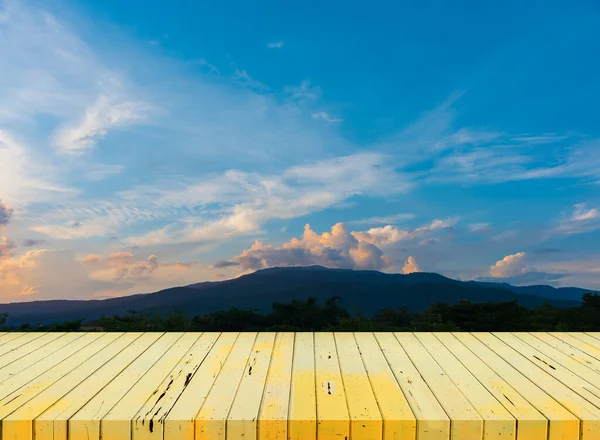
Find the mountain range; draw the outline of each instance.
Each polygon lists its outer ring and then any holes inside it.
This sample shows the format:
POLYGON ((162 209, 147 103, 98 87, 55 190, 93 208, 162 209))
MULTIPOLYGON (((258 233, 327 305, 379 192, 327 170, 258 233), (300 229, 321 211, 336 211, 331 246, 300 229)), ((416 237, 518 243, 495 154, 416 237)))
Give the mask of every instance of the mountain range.
POLYGON ((175 287, 148 294, 140 294, 100 300, 55 300, 0 304, 0 313, 9 313, 9 325, 34 324, 49 324, 78 319, 93 320, 103 316, 124 315, 131 309, 141 313, 157 312, 163 314, 176 310, 182 310, 189 316, 202 315, 233 307, 268 312, 273 302, 290 302, 295 299, 302 300, 312 296, 322 303, 335 295, 341 298, 340 305, 351 311, 358 310, 365 316, 370 316, 381 308, 387 307, 396 308, 404 306, 411 312, 425 309, 433 302, 455 303, 463 299, 473 302, 497 302, 516 301, 523 306, 531 308, 548 303, 560 308, 577 307, 583 294, 600 292, 577 288, 555 288, 547 285, 531 286, 514 286, 504 283, 453 280, 435 273, 389 274, 376 271, 333 269, 316 266, 301 267, 276 267, 262 270, 230 280, 215 282, 205 282, 182 287, 175 287))

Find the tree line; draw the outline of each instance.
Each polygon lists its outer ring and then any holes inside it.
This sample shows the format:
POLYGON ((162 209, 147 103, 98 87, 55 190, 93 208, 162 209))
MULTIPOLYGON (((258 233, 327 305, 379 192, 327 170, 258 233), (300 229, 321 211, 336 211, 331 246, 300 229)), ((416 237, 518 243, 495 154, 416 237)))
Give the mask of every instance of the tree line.
MULTIPOLYGON (((321 304, 313 297, 303 300, 294 300, 288 303, 274 302, 269 313, 261 313, 256 309, 243 309, 233 308, 190 318, 180 309, 165 314, 131 311, 123 315, 103 316, 93 325, 109 331, 187 331, 191 332, 206 331, 291 331, 471 331, 600 331, 600 296, 596 294, 584 294, 580 307, 566 308, 557 308, 548 303, 535 308, 525 308, 515 301, 492 303, 475 303, 465 300, 452 305, 440 302, 433 303, 425 310, 411 313, 404 307, 396 308, 383 308, 371 317, 365 317, 354 307, 351 312, 340 305, 340 298, 335 296, 321 304)), ((67 321, 50 325, 37 326, 29 324, 10 326, 7 314, 0 314, 0 331, 42 331, 53 332, 88 331, 81 320, 67 321)))

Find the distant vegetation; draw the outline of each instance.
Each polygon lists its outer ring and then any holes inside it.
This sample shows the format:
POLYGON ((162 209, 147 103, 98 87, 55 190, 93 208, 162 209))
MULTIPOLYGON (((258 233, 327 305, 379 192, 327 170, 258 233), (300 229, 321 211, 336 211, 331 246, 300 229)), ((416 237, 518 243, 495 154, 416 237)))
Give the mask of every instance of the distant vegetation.
POLYGON ((600 331, 600 294, 584 294, 581 306, 570 308, 557 308, 549 304, 533 308, 525 308, 515 301, 492 303, 475 303, 465 300, 453 305, 439 302, 431 304, 428 309, 410 314, 406 308, 384 308, 369 318, 365 317, 357 310, 350 312, 339 305, 340 297, 333 297, 321 304, 313 297, 303 301, 295 300, 289 303, 273 303, 270 313, 262 314, 255 309, 245 310, 235 308, 190 318, 182 311, 174 312, 166 316, 141 314, 131 310, 123 316, 103 317, 93 323, 82 325, 82 319, 44 326, 23 325, 19 327, 7 327, 8 314, 0 314, 0 329, 4 331, 87 331, 94 328, 108 331, 291 331, 487 331, 600 331))

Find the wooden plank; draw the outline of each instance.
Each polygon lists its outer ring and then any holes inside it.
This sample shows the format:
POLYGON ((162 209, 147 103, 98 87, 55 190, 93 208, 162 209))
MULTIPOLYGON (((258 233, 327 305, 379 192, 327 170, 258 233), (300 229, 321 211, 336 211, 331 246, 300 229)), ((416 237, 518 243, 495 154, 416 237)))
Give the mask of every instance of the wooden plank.
MULTIPOLYGON (((584 357, 585 353, 578 354, 577 350, 565 343, 561 344, 554 338, 548 335, 544 335, 549 339, 549 344, 544 340, 544 336, 535 334, 523 333, 512 333, 519 339, 576 375, 592 384, 600 384, 600 368, 594 369, 593 365, 590 366, 591 361, 586 362, 584 357)), ((587 356, 593 360, 593 357, 587 356)))
POLYGON ((2 403, 11 401, 18 393, 21 397, 25 395, 33 397, 36 391, 43 387, 48 386, 61 377, 61 369, 71 364, 74 368, 79 364, 74 364, 73 357, 81 363, 96 351, 90 350, 83 350, 93 343, 101 348, 105 340, 108 345, 113 339, 105 334, 101 334, 78 337, 79 335, 73 334, 75 340, 55 352, 28 366, 19 364, 19 370, 11 371, 18 366, 12 363, 0 371, 2 383, 0 399, 0 419, 4 413, 2 403))
MULTIPOLYGON (((226 419, 243 375, 249 366, 248 363, 251 352, 257 337, 257 333, 241 333, 232 349, 215 381, 213 386, 198 413, 195 419, 195 438, 206 440, 226 439, 226 419)), ((207 379, 203 377, 201 381, 207 379)))
POLYGON ((561 332, 549 332, 548 334, 553 337, 559 341, 566 343, 570 346, 575 348, 579 350, 597 361, 600 361, 600 348, 597 348, 589 344, 582 340, 577 338, 570 334, 561 332))
MULTIPOLYGON (((68 345, 66 349, 59 351, 27 369, 24 374, 17 374, 3 383, 3 387, 14 390, 0 401, 0 418, 2 422, 2 438, 21 438, 18 435, 25 436, 31 435, 31 419, 7 420, 9 415, 51 387, 102 349, 124 335, 120 334, 99 335, 95 338, 91 337, 81 338, 68 345), (15 437, 14 432, 19 433, 15 437)), ((30 412, 36 412, 35 404, 28 406, 30 412)), ((54 401, 45 401, 51 405, 54 401)))
POLYGON ((451 420, 451 440, 462 440, 482 438, 483 432, 483 419, 435 361, 419 341, 413 333, 393 333, 396 337, 415 366, 451 420))
POLYGON ((295 334, 291 332, 279 332, 276 336, 274 345, 273 354, 270 365, 258 418, 258 440, 288 440, 287 430, 289 405, 290 401, 292 368, 294 349, 295 334))
MULTIPOLYGON (((479 353, 480 358, 472 352, 451 333, 443 332, 432 333, 476 378, 499 402, 503 403, 505 407, 517 421, 517 429, 516 436, 517 440, 548 440, 548 419, 531 404, 546 400, 550 398, 534 386, 534 389, 540 393, 528 393, 526 398, 519 393, 516 388, 520 389, 520 384, 524 381, 531 386, 530 382, 516 371, 509 372, 506 381, 482 360, 489 357, 484 353, 479 353)), ((548 416, 553 419, 562 420, 566 417, 571 420, 577 419, 559 405, 555 404, 559 414, 549 411, 548 416)))
POLYGON ((97 393, 80 409, 68 419, 69 440, 78 439, 100 439, 100 421, 128 392, 185 333, 179 332, 171 332, 163 335, 132 363, 108 384, 97 393))
POLYGON ((227 417, 226 428, 226 435, 228 439, 257 440, 258 426, 257 421, 268 374, 275 340, 276 333, 269 332, 259 333, 253 348, 248 364, 244 373, 227 417))
MULTIPOLYGON (((472 333, 476 338, 549 395, 556 401, 581 420, 581 424, 577 423, 579 434, 573 434, 574 428, 566 422, 562 424, 565 436, 568 429, 570 438, 579 435, 581 440, 594 438, 600 427, 600 411, 584 398, 550 375, 492 334, 483 333, 472 333)), ((551 423, 550 428, 550 434, 553 435, 553 428, 551 423)))
MULTIPOLYGON (((493 333, 494 336, 508 345, 512 348, 548 374, 561 382, 600 409, 600 389, 596 387, 591 383, 579 377, 566 367, 540 351, 524 342, 512 333, 493 333)), ((555 357, 559 357, 558 353, 550 347, 546 351, 551 351, 555 357)))
POLYGON ((0 354, 0 369, 26 356, 31 353, 38 351, 47 344, 64 336, 65 336, 65 333, 57 333, 51 333, 41 334, 41 336, 19 347, 14 348, 8 352, 0 354))
POLYGON ((322 440, 336 440, 350 436, 350 421, 349 414, 334 337, 332 332, 320 332, 314 334, 315 340, 316 391, 317 415, 317 439, 322 440))
POLYGON ((175 367, 199 338, 200 333, 186 333, 173 345, 166 352, 148 371, 139 381, 135 383, 121 399, 100 419, 100 433, 94 430, 90 430, 90 440, 95 439, 111 440, 130 439, 132 435, 132 421, 142 406, 159 392, 159 388, 164 379, 176 374, 175 367))
MULTIPOLYGON (((71 403, 69 396, 70 392, 100 368, 124 350, 130 347, 135 340, 141 337, 143 333, 126 333, 94 354, 74 368, 67 367, 59 379, 32 398, 25 404, 4 418, 2 422, 2 430, 4 438, 13 438, 21 440, 33 440, 33 420, 37 418, 50 407, 63 408, 71 403)), ((36 420, 36 440, 53 440, 53 427, 51 421, 43 420, 36 420)))
MULTIPOLYGON (((2 361, 4 357, 9 355, 14 352, 19 350, 21 347, 25 347, 32 342, 41 337, 47 333, 35 333, 25 333, 22 337, 16 338, 0 346, 0 361, 2 361)), ((2 362, 4 366, 7 363, 2 362)))
POLYGON ((315 352, 314 339, 314 333, 302 332, 298 332, 295 336, 293 361, 288 421, 288 434, 289 440, 316 440, 317 436, 316 388, 315 352))
POLYGON ((194 420, 199 411, 214 385, 215 380, 218 376, 232 349, 236 343, 239 333, 231 332, 222 333, 205 360, 197 371, 194 379, 188 385, 164 420, 164 439, 169 440, 194 440, 195 433, 194 426, 194 420))
POLYGON ((530 334, 568 356, 572 359, 587 367, 600 375, 600 359, 597 359, 586 352, 579 349, 562 340, 555 337, 547 333, 536 332, 530 334))
MULTIPOLYGON (((29 375, 40 374, 43 372, 39 368, 35 370, 29 370, 32 366, 45 363, 45 359, 49 356, 54 356, 47 361, 52 365, 52 359, 57 359, 61 355, 54 354, 85 336, 83 334, 75 333, 64 334, 64 332, 61 337, 43 346, 38 350, 32 352, 11 362, 0 369, 0 382, 4 382, 16 375, 29 375)), ((0 397, 3 397, 4 393, 0 392, 0 397)), ((2 391, 8 390, 5 386, 2 391)))
POLYGON ((600 332, 584 332, 588 335, 596 339, 600 344, 600 332))
POLYGON ((345 332, 335 332, 334 336, 341 373, 343 386, 345 392, 350 421, 350 437, 354 440, 366 440, 381 439, 383 435, 383 419, 369 380, 353 333, 345 332))
POLYGON ((27 334, 29 334, 29 332, 7 332, 0 336, 0 346, 4 345, 6 343, 18 338, 22 337, 27 334))
MULTIPOLYGON (((545 390, 535 384, 524 374, 507 362, 471 333, 452 333, 456 338, 500 376, 509 383, 526 399, 533 405, 549 420, 548 435, 549 440, 559 440, 578 437, 580 428, 580 423, 578 418, 553 399, 551 392, 555 393, 565 391, 560 385, 545 390)), ((589 414, 585 410, 582 414, 589 414)))
POLYGON ((436 440, 449 439, 451 426, 450 419, 428 386, 395 336, 391 333, 376 332, 374 334, 382 352, 385 357, 417 420, 417 440, 436 440))
POLYGON ((600 341, 599 341, 594 337, 588 334, 581 332, 568 332, 570 333, 565 333, 572 336, 584 342, 595 349, 600 349, 600 341))
POLYGON ((202 334, 189 351, 180 361, 171 375, 165 379, 157 389, 156 395, 147 401, 138 412, 132 421, 132 440, 162 440, 164 436, 164 420, 179 397, 194 378, 196 373, 220 335, 216 332, 208 332, 202 334))
POLYGON ((358 332, 354 335, 364 367, 383 420, 383 440, 414 440, 417 435, 417 421, 394 375, 373 334, 365 332, 358 332))
POLYGON ((483 420, 483 440, 500 439, 516 439, 516 420, 504 407, 470 372, 432 333, 414 333, 416 337, 450 380, 475 410, 483 420))
MULTIPOLYGON (((117 353, 112 355, 102 352, 97 357, 98 368, 82 381, 72 390, 39 416, 36 417, 35 428, 34 432, 36 440, 67 440, 67 425, 70 418, 114 379, 118 377, 126 368, 154 344, 164 334, 152 332, 143 334, 117 353), (37 432, 42 432, 53 435, 43 436, 37 432)), ((77 438, 71 431, 69 436, 72 440, 77 438)), ((87 440, 89 436, 86 432, 84 436, 78 438, 87 440)))

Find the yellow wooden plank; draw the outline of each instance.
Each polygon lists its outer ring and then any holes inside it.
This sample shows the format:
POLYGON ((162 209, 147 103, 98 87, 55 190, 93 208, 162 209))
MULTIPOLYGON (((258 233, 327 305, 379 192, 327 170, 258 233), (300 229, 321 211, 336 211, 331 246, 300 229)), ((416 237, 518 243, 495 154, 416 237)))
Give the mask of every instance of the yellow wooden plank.
POLYGON ((294 349, 294 333, 290 332, 280 332, 276 335, 273 352, 258 418, 258 440, 288 440, 287 430, 289 405, 291 387, 292 366, 294 349))
MULTIPOLYGON (((98 368, 94 371, 67 394, 36 418, 35 436, 36 440, 67 440, 67 423, 70 418, 99 392, 114 379, 118 377, 127 367, 141 355, 164 334, 151 332, 142 334, 119 352, 114 349, 112 353, 98 353, 98 368), (38 432, 43 432, 50 435, 44 436, 38 432)), ((77 437, 71 432, 68 436, 73 440, 77 437)), ((80 439, 89 439, 89 435, 85 433, 80 439)))
POLYGON ((448 440, 450 436, 450 419, 410 359, 393 333, 376 332, 374 334, 385 357, 417 420, 417 440, 448 440))
POLYGON ((73 369, 67 368, 61 378, 32 398, 25 404, 4 418, 2 422, 2 431, 5 438, 15 438, 21 440, 33 440, 33 420, 36 419, 35 434, 37 440, 44 440, 53 439, 52 424, 45 420, 37 420, 38 416, 51 407, 63 407, 70 404, 69 393, 100 368, 124 350, 130 347, 131 343, 140 337, 142 333, 127 333, 97 352, 73 369))
POLYGON ((13 349, 8 352, 0 354, 0 369, 26 356, 31 353, 39 350, 45 345, 66 335, 65 333, 52 332, 54 333, 49 333, 41 334, 40 337, 34 339, 19 347, 13 349))
POLYGON ((581 378, 592 384, 600 384, 600 368, 594 369, 594 366, 586 363, 583 356, 576 353, 577 350, 564 343, 562 347, 559 343, 555 343, 556 339, 548 335, 544 335, 549 339, 549 343, 546 342, 543 335, 532 334, 528 333, 519 333, 515 332, 514 335, 527 344, 581 378), (558 347, 553 346, 552 344, 558 345, 558 347))
POLYGON ((100 391, 80 409, 68 419, 69 440, 79 439, 100 440, 100 421, 128 392, 156 363, 184 334, 180 332, 171 332, 163 335, 121 373, 100 391))
POLYGON ((0 336, 0 346, 4 345, 4 344, 13 340, 24 336, 30 332, 7 332, 0 336))
POLYGON ((25 347, 32 342, 46 334, 47 333, 36 333, 32 332, 23 335, 22 337, 16 338, 0 346, 0 361, 3 365, 7 365, 3 361, 4 356, 7 356, 23 347, 25 347))
POLYGON ((316 440, 317 432, 316 389, 315 355, 314 338, 314 334, 306 332, 299 332, 295 334, 294 351, 288 421, 288 434, 289 440, 316 440))
MULTIPOLYGON (((564 391, 560 384, 545 390, 533 383, 528 377, 502 358, 476 337, 472 334, 459 332, 452 335, 456 338, 500 376, 514 387, 518 392, 541 412, 549 421, 548 436, 549 440, 560 440, 578 437, 580 426, 579 419, 554 400, 550 394, 564 391)), ((585 410, 582 414, 589 414, 585 410)))
POLYGON ((317 439, 322 440, 329 440, 338 439, 350 436, 350 418, 340 368, 333 332, 320 332, 314 334, 315 342, 316 391, 317 415, 317 439))
POLYGON ((530 333, 537 338, 568 356, 572 359, 587 367, 600 375, 600 359, 597 359, 583 350, 577 348, 563 340, 559 339, 548 333, 534 332, 536 333, 530 333))
MULTIPOLYGON (((252 349, 258 333, 246 332, 240 334, 226 360, 201 408, 195 418, 195 438, 205 440, 226 440, 226 419, 242 377, 247 368, 252 349)), ((207 378, 199 378, 204 380, 207 378)))
POLYGON ((483 419, 435 361, 419 341, 413 333, 395 333, 396 337, 415 366, 451 420, 451 440, 462 440, 482 438, 483 432, 483 419))
MULTIPOLYGON (((22 362, 14 362, 0 370, 0 380, 2 384, 0 388, 0 407, 4 401, 10 401, 17 394, 23 394, 22 387, 26 386, 33 392, 41 387, 47 386, 53 383, 48 381, 54 381, 61 377, 60 373, 61 369, 67 365, 74 365, 71 359, 75 356, 81 363, 85 360, 89 350, 84 351, 81 356, 78 352, 87 347, 92 343, 101 345, 107 337, 103 334, 89 334, 82 337, 78 334, 73 333, 71 337, 64 341, 69 343, 49 355, 44 357, 36 362, 25 365, 18 365, 22 362), (67 341, 72 338, 72 342, 67 341)), ((111 338, 105 343, 110 343, 111 338)), ((3 414, 1 407, 0 414, 3 414)))
MULTIPOLYGON (((600 409, 600 389, 576 374, 569 369, 581 365, 572 360, 573 365, 567 366, 563 365, 539 350, 526 343, 512 333, 493 333, 493 335, 519 353, 548 374, 561 382, 600 409)), ((560 353, 549 347, 545 350, 551 352, 553 357, 560 358, 560 353)), ((564 362, 569 363, 568 359, 564 362)))
POLYGON ((560 332, 549 332, 548 334, 558 340, 562 342, 566 343, 598 361, 600 361, 600 348, 595 347, 591 345, 580 339, 579 339, 568 333, 560 332))
MULTIPOLYGON (((527 381, 527 385, 532 386, 530 382, 516 371, 505 380, 487 365, 456 338, 456 336, 446 332, 435 332, 434 335, 476 378, 499 402, 503 403, 505 407, 517 421, 517 440, 548 440, 548 419, 541 413, 517 391, 523 381, 527 381)), ((562 420, 566 417, 571 420, 577 419, 557 404, 558 416, 558 420, 562 420)), ((536 395, 529 393, 527 398, 533 402, 541 400, 536 395)), ((542 400, 550 398, 538 389, 534 387, 542 395, 542 400)), ((557 415, 549 411, 549 417, 556 419, 557 415)), ((485 359, 485 354, 480 355, 485 359)))
MULTIPOLYGON (((573 426, 577 423, 580 434, 580 439, 596 438, 597 433, 600 428, 600 410, 561 382, 550 375, 492 334, 483 333, 472 333, 479 340, 532 382, 548 394, 556 401, 581 420, 581 425, 577 422, 570 424, 565 421, 561 424, 564 431, 565 438, 578 438, 573 426)), ((550 434, 553 435, 553 427, 551 422, 550 427, 550 434)), ((554 405, 551 401, 547 405, 554 405)))
POLYGON ((414 440, 417 435, 417 421, 384 356, 373 334, 364 332, 358 332, 354 335, 369 382, 383 419, 383 440, 414 440))
POLYGON ((244 372, 234 399, 227 417, 226 432, 227 439, 257 440, 257 420, 268 374, 274 346, 276 333, 266 332, 258 335, 247 366, 244 372))
POLYGON ((598 340, 599 345, 600 343, 600 332, 584 332, 588 335, 598 340))
POLYGON ((104 440, 118 440, 131 438, 131 431, 132 421, 140 409, 147 401, 155 396, 160 395, 159 388, 164 379, 176 374, 175 367, 200 337, 200 333, 185 333, 150 369, 142 378, 131 387, 128 391, 102 418, 100 422, 100 437, 104 440))
POLYGON ((196 373, 220 335, 215 331, 202 334, 196 342, 175 368, 172 374, 167 377, 159 387, 156 395, 147 401, 132 420, 132 440, 162 440, 164 433, 164 420, 179 397, 192 380, 203 380, 196 377, 196 373))
POLYGON ((164 436, 165 440, 194 440, 194 420, 204 402, 212 389, 213 385, 237 340, 239 333, 231 332, 221 333, 221 335, 211 350, 209 354, 196 373, 194 380, 190 382, 169 413, 164 421, 164 436))
POLYGON ((599 341, 594 337, 588 334, 581 332, 568 332, 570 333, 566 333, 566 334, 574 337, 582 341, 595 349, 600 349, 600 341, 599 341))
MULTIPOLYGON (((31 418, 18 420, 7 420, 8 416, 24 405, 33 413, 38 409, 34 406, 26 406, 28 402, 48 389, 95 354, 124 334, 112 334, 110 335, 100 335, 96 338, 88 337, 79 339, 62 350, 46 358, 29 368, 31 375, 17 374, 6 381, 3 386, 9 382, 9 387, 15 390, 0 400, 0 419, 2 419, 2 438, 16 438, 12 433, 16 432, 25 437, 31 434, 31 418), (26 426, 22 428, 19 422, 23 422, 26 426)), ((52 404, 55 400, 47 400, 47 404, 52 404)))
POLYGON ((489 393, 477 379, 432 333, 414 333, 416 337, 445 374, 475 410, 483 420, 483 440, 500 439, 516 439, 516 420, 493 395, 489 393))
MULTIPOLYGON (((16 375, 26 376, 24 375, 35 377, 34 374, 41 374, 40 369, 31 370, 32 366, 40 364, 47 364, 45 357, 52 356, 49 360, 50 364, 55 360, 61 356, 58 352, 77 340, 81 339, 85 335, 78 333, 64 334, 59 338, 22 357, 15 360, 0 368, 0 383, 7 381, 7 379, 16 375)), ((3 392, 9 389, 3 386, 3 392)), ((0 392, 0 397, 3 397, 2 392, 0 392)))
POLYGON ((350 421, 350 437, 354 440, 366 440, 381 439, 383 435, 383 419, 369 380, 353 333, 345 332, 335 332, 334 337, 342 378, 342 382, 347 402, 350 421))

